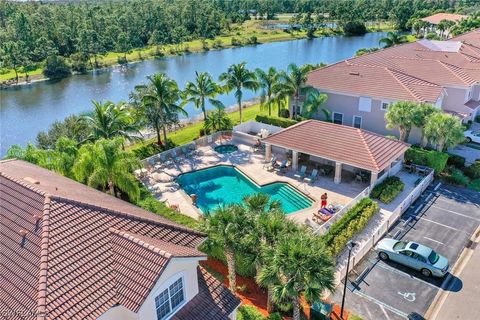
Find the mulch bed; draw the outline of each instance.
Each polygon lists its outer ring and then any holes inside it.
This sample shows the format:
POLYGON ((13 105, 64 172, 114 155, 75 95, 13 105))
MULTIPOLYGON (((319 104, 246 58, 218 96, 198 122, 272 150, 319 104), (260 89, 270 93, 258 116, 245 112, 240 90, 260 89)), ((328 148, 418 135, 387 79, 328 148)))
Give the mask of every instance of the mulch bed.
MULTIPOLYGON (((268 316, 267 307, 267 291, 264 289, 259 287, 253 278, 244 277, 237 274, 237 288, 245 286, 246 290, 242 292, 237 290, 237 296, 241 299, 242 303, 255 306, 263 315, 268 316)), ((228 274, 228 270, 226 266, 222 261, 208 257, 207 261, 202 261, 201 264, 208 269, 214 270, 222 275, 224 285, 229 286, 228 274)), ((335 303, 331 317, 332 320, 340 320, 340 306, 335 303)), ((303 298, 301 302, 306 316, 310 319, 310 307, 303 298)), ((344 318, 348 320, 348 311, 344 310, 344 318)), ((290 319, 290 317, 284 317, 284 319, 290 319)))

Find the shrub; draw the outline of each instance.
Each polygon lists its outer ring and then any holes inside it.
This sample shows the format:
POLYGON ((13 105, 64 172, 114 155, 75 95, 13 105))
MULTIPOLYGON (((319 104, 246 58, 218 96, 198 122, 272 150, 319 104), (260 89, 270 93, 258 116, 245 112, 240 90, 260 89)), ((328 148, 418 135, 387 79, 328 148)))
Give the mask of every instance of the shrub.
POLYGON ((72 70, 79 73, 85 73, 87 70, 87 59, 80 53, 75 53, 71 55, 70 54, 70 59, 72 66, 72 70))
POLYGON ((341 218, 336 222, 332 224, 328 232, 322 237, 322 241, 325 245, 325 247, 329 249, 332 256, 338 255, 344 248, 347 242, 359 232, 365 228, 369 221, 379 210, 378 203, 369 198, 364 198, 353 207, 341 218))
POLYGON ((243 305, 238 308, 237 313, 237 320, 264 320, 265 318, 261 312, 257 310, 257 308, 251 305, 243 305))
POLYGON ((477 179, 472 181, 468 184, 468 188, 472 190, 480 192, 480 179, 477 179))
POLYGON ((248 44, 249 44, 253 45, 258 44, 258 38, 254 35, 252 35, 248 40, 248 44))
POLYGON ((465 174, 472 179, 476 179, 480 178, 480 161, 477 160, 475 163, 465 168, 464 171, 465 174))
POLYGON ((411 160, 415 164, 427 166, 434 169, 436 175, 439 175, 444 169, 448 160, 449 155, 446 153, 440 152, 433 150, 428 150, 416 147, 412 147, 406 151, 405 156, 405 160, 411 160))
POLYGON ((475 118, 475 122, 480 123, 480 115, 477 115, 475 118))
POLYGON ((447 165, 449 166, 453 166, 459 169, 463 169, 465 166, 465 158, 461 156, 453 154, 449 154, 449 157, 447 161, 447 165))
POLYGON ((280 117, 285 118, 289 118, 290 114, 288 109, 281 109, 280 112, 280 117))
POLYGON ((274 312, 276 313, 271 313, 267 318, 267 320, 281 320, 283 319, 280 313, 278 312, 274 312))
POLYGON ((142 144, 131 151, 140 159, 144 159, 154 155, 171 148, 175 147, 175 144, 169 139, 167 143, 167 149, 163 146, 159 146, 155 143, 142 144))
POLYGON ((288 127, 297 123, 297 121, 295 120, 288 119, 269 116, 263 115, 257 115, 255 119, 257 122, 261 122, 263 123, 281 127, 284 128, 288 127))
POLYGON ((404 188, 404 184, 399 177, 393 176, 391 177, 387 177, 384 181, 373 188, 370 195, 373 199, 378 199, 384 203, 389 203, 393 201, 404 188))
POLYGON ((366 33, 367 33, 367 29, 364 22, 363 22, 359 20, 354 20, 356 21, 350 21, 346 23, 343 27, 343 29, 346 35, 362 35, 366 33))
POLYGON ((242 44, 240 40, 235 37, 232 37, 231 40, 231 45, 234 46, 241 46, 242 44))
POLYGON ((47 77, 51 79, 59 79, 64 78, 70 75, 71 73, 71 68, 63 57, 54 55, 47 57, 46 64, 46 66, 44 70, 43 69, 43 74, 47 77))
POLYGON ((448 182, 459 185, 466 186, 469 182, 469 180, 460 169, 454 168, 452 168, 450 174, 446 177, 448 182))

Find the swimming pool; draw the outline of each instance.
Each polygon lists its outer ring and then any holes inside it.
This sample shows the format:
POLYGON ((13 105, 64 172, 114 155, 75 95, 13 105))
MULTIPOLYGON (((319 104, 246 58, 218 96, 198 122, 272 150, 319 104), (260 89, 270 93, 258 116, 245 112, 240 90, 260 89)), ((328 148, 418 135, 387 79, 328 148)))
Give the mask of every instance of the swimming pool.
POLYGON ((279 200, 285 213, 290 213, 310 207, 313 201, 286 183, 278 182, 270 184, 260 187, 235 168, 231 166, 216 166, 211 168, 196 171, 183 174, 178 177, 177 181, 180 186, 188 195, 197 194, 197 206, 204 212, 210 212, 222 204, 241 203, 244 196, 260 192, 267 194, 274 200, 279 200))

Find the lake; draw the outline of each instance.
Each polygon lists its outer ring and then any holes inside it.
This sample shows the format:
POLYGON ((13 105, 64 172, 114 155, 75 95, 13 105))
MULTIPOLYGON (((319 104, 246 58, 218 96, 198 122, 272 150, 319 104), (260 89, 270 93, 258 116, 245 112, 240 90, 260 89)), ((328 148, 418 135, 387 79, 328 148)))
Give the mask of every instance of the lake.
MULTIPOLYGON (((83 75, 75 75, 59 81, 44 81, 22 86, 8 88, 0 91, 0 155, 4 156, 10 145, 15 144, 25 145, 29 141, 34 142, 38 132, 46 129, 56 120, 61 120, 69 115, 90 111, 92 106, 91 100, 110 100, 116 102, 127 99, 129 93, 137 85, 146 81, 146 76, 159 72, 164 72, 177 81, 183 90, 186 82, 194 79, 196 71, 209 71, 215 79, 232 64, 246 61, 249 68, 266 68, 273 66, 279 69, 285 69, 291 62, 300 65, 308 63, 333 63, 353 56, 359 48, 378 47, 378 41, 386 34, 378 32, 355 37, 324 37, 311 40, 297 40, 271 43, 260 45, 189 54, 133 63, 126 68, 116 67, 96 71, 83 75)), ((220 100, 227 106, 235 104, 234 95, 221 95, 220 100)), ((192 118, 201 112, 190 105, 185 108, 192 118)), ((245 92, 244 99, 251 99, 260 93, 245 92)))

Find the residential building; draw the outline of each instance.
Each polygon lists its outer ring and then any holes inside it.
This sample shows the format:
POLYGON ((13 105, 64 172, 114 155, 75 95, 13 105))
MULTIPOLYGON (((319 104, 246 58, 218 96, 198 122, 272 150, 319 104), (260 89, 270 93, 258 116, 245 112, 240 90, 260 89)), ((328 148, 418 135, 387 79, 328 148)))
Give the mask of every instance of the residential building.
POLYGON ((205 234, 187 228, 126 202, 27 162, 16 160, 0 161, 0 314, 9 319, 123 319, 127 320, 158 319, 234 319, 240 300, 198 264, 206 259, 206 255, 196 249, 206 238, 205 234))
POLYGON ((427 22, 432 25, 435 26, 439 24, 443 20, 455 22, 456 23, 463 19, 467 18, 467 16, 465 15, 449 13, 438 13, 424 18, 420 20, 427 22))
MULTIPOLYGON (((431 103, 444 111, 457 115, 464 122, 472 120, 480 113, 480 29, 447 41, 422 40, 393 47, 343 61, 310 72, 306 84, 328 95, 328 99, 324 106, 332 112, 332 119, 334 123, 348 125, 366 129, 384 135, 398 135, 398 130, 387 130, 384 116, 390 104, 399 101, 407 101, 431 103)), ((411 133, 411 142, 419 142, 420 134, 417 129, 411 133)), ((291 105, 289 110, 294 114, 301 112, 301 105, 295 107, 291 105)), ((314 118, 323 119, 323 113, 319 112, 314 118)))

